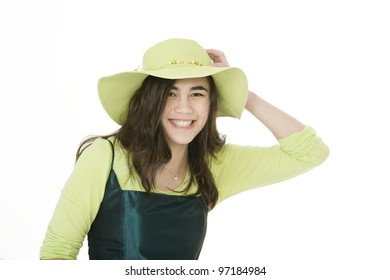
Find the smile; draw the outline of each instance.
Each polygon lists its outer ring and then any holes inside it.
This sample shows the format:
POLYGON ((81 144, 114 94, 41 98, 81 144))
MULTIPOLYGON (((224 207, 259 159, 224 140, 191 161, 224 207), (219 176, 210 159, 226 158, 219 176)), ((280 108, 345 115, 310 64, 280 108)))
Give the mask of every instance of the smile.
POLYGON ((196 121, 190 120, 179 120, 171 119, 169 120, 173 125, 174 123, 174 126, 182 128, 187 128, 192 126, 192 124, 196 121))

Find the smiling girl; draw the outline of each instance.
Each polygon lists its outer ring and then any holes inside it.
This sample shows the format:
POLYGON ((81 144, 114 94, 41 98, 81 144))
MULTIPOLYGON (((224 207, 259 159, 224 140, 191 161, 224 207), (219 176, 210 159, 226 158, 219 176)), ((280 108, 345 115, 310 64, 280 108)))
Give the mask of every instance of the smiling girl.
POLYGON ((122 73, 99 79, 99 97, 104 108, 110 117, 121 126, 118 131, 108 136, 94 137, 85 140, 78 149, 75 168, 65 185, 49 225, 40 253, 40 259, 76 259, 85 237, 88 235, 89 259, 195 259, 199 257, 206 234, 208 212, 225 199, 244 191, 267 185, 299 175, 322 163, 328 156, 329 150, 313 129, 305 125, 248 90, 246 76, 239 68, 229 66, 224 54, 216 49, 205 50, 195 41, 184 39, 171 39, 156 44, 144 54, 143 67, 135 71, 122 73), (273 133, 279 144, 271 147, 253 147, 225 144, 225 138, 217 132, 216 121, 218 116, 240 117, 244 108, 250 112, 273 133))

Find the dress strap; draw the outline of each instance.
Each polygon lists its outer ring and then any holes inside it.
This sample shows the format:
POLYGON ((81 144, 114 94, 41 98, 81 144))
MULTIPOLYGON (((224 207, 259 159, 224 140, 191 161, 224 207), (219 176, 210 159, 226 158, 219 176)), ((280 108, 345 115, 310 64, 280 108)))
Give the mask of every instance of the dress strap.
POLYGON ((112 158, 111 167, 111 171, 113 168, 114 161, 115 155, 114 146, 112 142, 111 141, 107 139, 108 142, 110 143, 112 151, 112 158))

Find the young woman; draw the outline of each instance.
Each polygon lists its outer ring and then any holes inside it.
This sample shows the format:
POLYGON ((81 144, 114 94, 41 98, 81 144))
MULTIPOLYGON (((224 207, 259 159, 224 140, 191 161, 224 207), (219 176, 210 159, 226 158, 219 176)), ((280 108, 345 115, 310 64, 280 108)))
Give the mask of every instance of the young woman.
POLYGON ((118 74, 100 79, 99 84, 100 101, 110 117, 122 127, 112 135, 92 138, 83 142, 78 151, 75 168, 64 187, 46 234, 40 253, 40 259, 76 259, 84 238, 88 235, 89 259, 198 259, 206 233, 207 215, 219 202, 243 191, 270 184, 296 176, 322 163, 328 156, 328 148, 316 134, 313 128, 305 125, 248 90, 246 76, 239 68, 230 67, 223 53, 217 50, 205 50, 195 41, 184 39, 169 39, 155 45, 144 54, 143 67, 135 71, 118 74), (280 144, 270 147, 249 147, 227 144, 216 128, 216 116, 240 117, 244 108, 250 112, 272 132, 280 144))

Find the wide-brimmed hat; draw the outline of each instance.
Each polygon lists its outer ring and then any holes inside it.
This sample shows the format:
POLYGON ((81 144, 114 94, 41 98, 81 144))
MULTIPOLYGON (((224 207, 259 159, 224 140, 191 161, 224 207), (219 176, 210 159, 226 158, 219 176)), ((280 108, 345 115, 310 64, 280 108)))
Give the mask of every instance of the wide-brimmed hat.
POLYGON ((145 78, 149 75, 162 78, 171 79, 176 79, 193 78, 211 76, 215 82, 219 95, 218 115, 240 118, 246 102, 248 91, 247 77, 242 70, 236 67, 219 67, 209 66, 212 62, 205 49, 193 40, 176 38, 163 41, 157 44, 146 51, 143 57, 143 65, 136 70, 117 74, 110 76, 101 78, 98 83, 98 91, 100 100, 104 108, 110 117, 117 123, 121 125, 125 122, 127 115, 128 105, 133 95, 140 87, 145 78))

